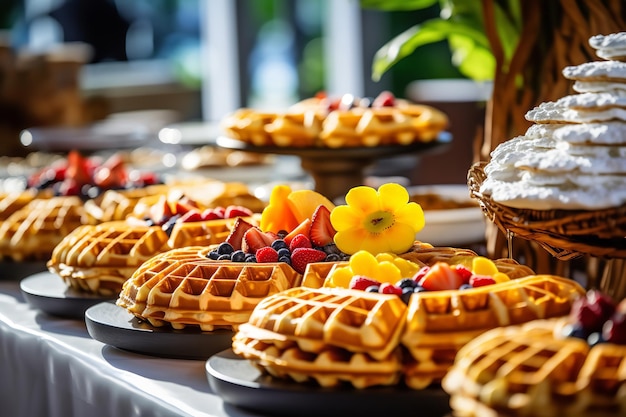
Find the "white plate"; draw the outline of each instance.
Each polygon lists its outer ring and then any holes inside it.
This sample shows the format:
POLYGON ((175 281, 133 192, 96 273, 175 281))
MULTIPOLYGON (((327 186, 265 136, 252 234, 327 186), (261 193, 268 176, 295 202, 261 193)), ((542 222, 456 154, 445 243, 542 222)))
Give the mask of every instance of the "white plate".
MULTIPOLYGON (((425 226, 416 236, 417 240, 429 243, 435 246, 453 246, 481 242, 485 237, 485 217, 479 205, 474 207, 454 209, 432 210, 425 211, 425 226)), ((446 198, 451 198, 458 201, 471 201, 468 187, 464 185, 447 184, 442 185, 412 186, 407 188, 410 194, 436 193, 446 198)))

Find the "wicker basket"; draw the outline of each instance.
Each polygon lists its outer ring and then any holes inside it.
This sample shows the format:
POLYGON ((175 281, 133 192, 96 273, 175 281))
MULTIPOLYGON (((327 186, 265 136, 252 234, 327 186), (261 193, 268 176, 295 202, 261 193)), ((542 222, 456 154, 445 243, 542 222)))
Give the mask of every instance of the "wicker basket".
POLYGON ((584 255, 589 255, 600 258, 626 258, 626 205, 602 210, 540 210, 511 208, 495 202, 479 191, 486 176, 483 169, 487 162, 477 162, 468 171, 468 185, 471 196, 478 200, 483 211, 492 222, 507 236, 514 236, 537 242, 557 259, 568 260, 584 255))

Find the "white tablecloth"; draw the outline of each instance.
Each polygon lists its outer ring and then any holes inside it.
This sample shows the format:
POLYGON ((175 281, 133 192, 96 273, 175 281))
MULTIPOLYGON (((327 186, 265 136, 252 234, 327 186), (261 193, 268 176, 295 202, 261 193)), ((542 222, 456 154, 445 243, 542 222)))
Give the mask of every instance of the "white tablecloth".
POLYGON ((91 339, 86 329, 84 321, 59 318, 51 316, 31 308, 23 299, 19 289, 19 282, 0 282, 0 417, 83 417, 188 416, 243 417, 256 415, 223 403, 210 389, 205 372, 205 361, 164 359, 123 351, 91 339))

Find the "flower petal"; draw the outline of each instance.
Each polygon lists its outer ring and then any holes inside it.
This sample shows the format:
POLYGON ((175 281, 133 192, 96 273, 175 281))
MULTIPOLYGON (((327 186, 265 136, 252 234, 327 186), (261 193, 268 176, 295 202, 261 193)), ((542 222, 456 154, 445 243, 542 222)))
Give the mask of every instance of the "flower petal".
POLYGON ((381 207, 382 210, 393 212, 407 204, 409 200, 409 195, 407 190, 399 184, 393 183, 387 183, 380 186, 378 190, 381 207))
POLYGON ((409 225, 413 227, 414 234, 422 229, 425 225, 425 219, 423 210, 419 204, 412 202, 407 204, 395 211, 394 215, 395 217, 396 223, 400 223, 409 225))
POLYGON ((379 210, 379 200, 378 193, 372 187, 364 186, 358 186, 349 190, 345 198, 348 205, 354 209, 361 211, 363 216, 373 211, 379 210))
POLYGON ((399 254, 407 252, 412 246, 415 241, 416 235, 415 230, 411 224, 398 223, 385 232, 390 247, 389 251, 399 254))
POLYGON ((361 228, 350 228, 342 231, 338 231, 334 237, 334 241, 338 249, 347 254, 351 255, 357 252, 362 248, 362 244, 363 240, 367 238, 369 234, 365 229, 361 228))
POLYGON ((341 231, 346 230, 352 228, 357 228, 362 227, 363 215, 360 211, 350 206, 342 205, 334 208, 331 212, 330 218, 331 224, 336 231, 341 231))

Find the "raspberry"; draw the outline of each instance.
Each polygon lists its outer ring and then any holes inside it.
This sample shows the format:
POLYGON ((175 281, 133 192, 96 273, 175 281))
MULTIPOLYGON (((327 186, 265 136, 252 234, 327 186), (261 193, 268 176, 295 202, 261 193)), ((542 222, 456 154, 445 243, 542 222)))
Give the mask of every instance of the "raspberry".
POLYGON ((385 282, 380 285, 379 289, 379 293, 386 294, 390 294, 401 295, 402 293, 402 289, 390 283, 385 282))
POLYGON ((322 251, 310 248, 298 247, 300 248, 295 248, 292 252, 291 262, 292 267, 299 273, 304 273, 306 266, 310 263, 319 262, 323 261, 326 257, 326 253, 322 251))
POLYGON ((456 272, 460 275, 463 280, 464 284, 468 284, 472 275, 472 271, 466 267, 460 264, 455 266, 456 272))
POLYGON ((255 253, 258 263, 266 263, 277 262, 279 257, 277 251, 271 247, 267 246, 259 249, 255 253))

